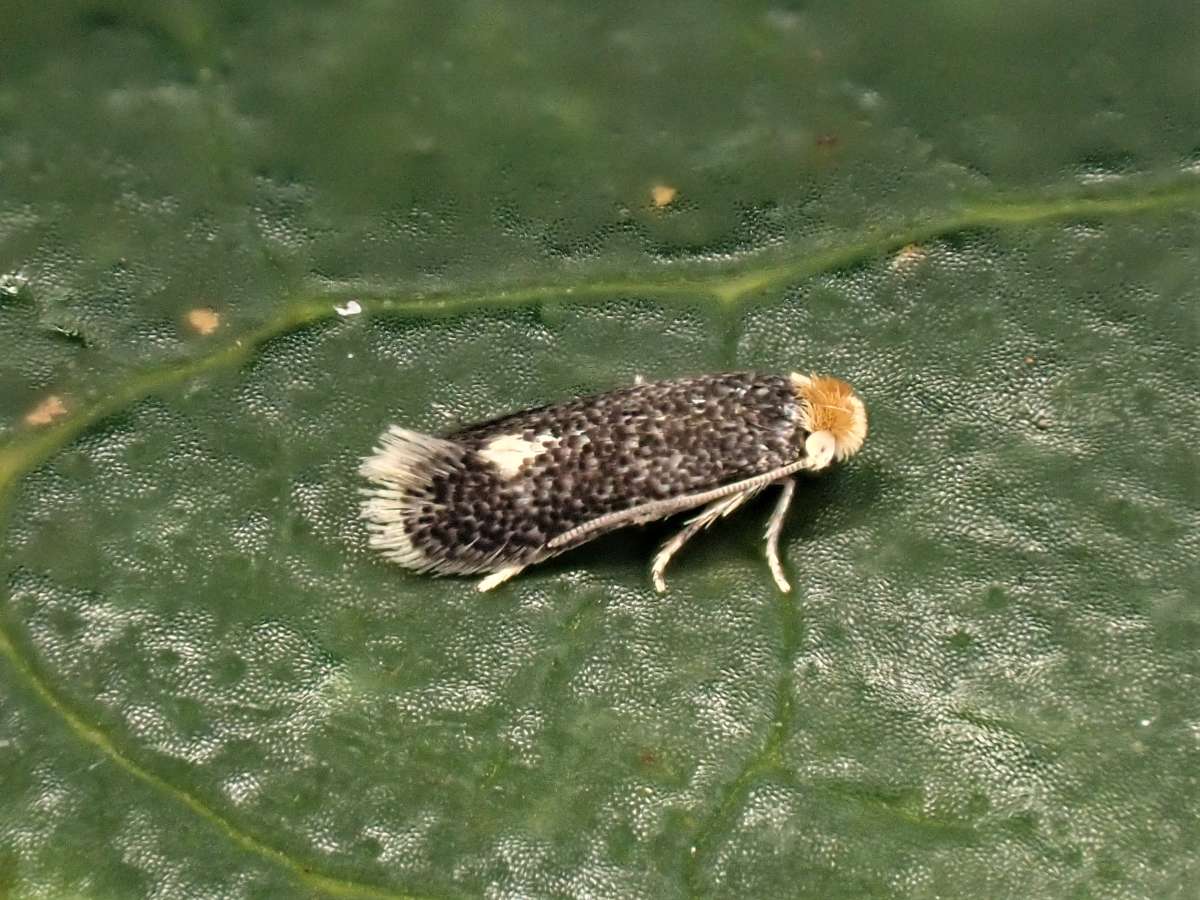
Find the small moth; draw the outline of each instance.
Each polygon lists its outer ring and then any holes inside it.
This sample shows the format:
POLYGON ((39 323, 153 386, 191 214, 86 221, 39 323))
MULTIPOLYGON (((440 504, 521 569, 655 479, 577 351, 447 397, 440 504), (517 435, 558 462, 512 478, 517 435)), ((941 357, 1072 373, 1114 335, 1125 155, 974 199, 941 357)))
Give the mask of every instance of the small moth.
POLYGON ((818 472, 857 453, 866 437, 866 407, 848 383, 826 375, 730 373, 637 384, 610 392, 510 414, 439 438, 394 425, 382 434, 374 453, 363 460, 359 473, 371 482, 361 509, 372 547, 406 568, 439 574, 484 574, 477 590, 488 591, 530 566, 613 530, 701 508, 654 556, 650 572, 657 591, 665 591, 664 571, 671 558, 693 536, 771 484, 782 488, 766 528, 766 556, 778 589, 790 591, 778 554, 779 536, 799 472, 818 472))

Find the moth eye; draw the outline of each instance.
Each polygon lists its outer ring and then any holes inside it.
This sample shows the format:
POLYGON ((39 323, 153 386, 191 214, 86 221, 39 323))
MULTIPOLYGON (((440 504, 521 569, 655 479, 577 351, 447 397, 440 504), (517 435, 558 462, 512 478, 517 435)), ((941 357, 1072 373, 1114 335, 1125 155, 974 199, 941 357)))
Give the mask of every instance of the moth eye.
POLYGON ((819 431, 811 434, 805 439, 805 449, 807 457, 811 460, 811 468, 815 469, 824 468, 832 462, 836 451, 836 441, 833 435, 827 431, 819 431))

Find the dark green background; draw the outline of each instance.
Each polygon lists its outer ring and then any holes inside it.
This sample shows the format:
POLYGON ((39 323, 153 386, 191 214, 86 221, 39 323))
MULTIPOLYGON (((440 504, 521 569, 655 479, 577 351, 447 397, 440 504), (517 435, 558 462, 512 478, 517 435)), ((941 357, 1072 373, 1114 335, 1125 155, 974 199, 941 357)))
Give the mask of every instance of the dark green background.
POLYGON ((1200 476, 1200 12, 1190 3, 395 3, 0 2, 0 50, 0 897, 1195 897, 1200 839, 1200 476), (873 416, 864 452, 831 476, 803 484, 783 540, 794 595, 776 593, 761 555, 767 499, 724 522, 677 558, 666 597, 652 593, 645 566, 670 523, 617 534, 535 570, 484 598, 468 582, 412 576, 369 555, 356 513, 356 461, 391 420, 430 430, 633 380, 736 368, 831 371, 857 385, 873 416), (198 307, 216 311, 220 328, 202 337, 186 321, 198 307), (49 396, 66 410, 46 426, 25 421, 49 396), (652 208, 654 184, 679 190, 669 208, 652 208))

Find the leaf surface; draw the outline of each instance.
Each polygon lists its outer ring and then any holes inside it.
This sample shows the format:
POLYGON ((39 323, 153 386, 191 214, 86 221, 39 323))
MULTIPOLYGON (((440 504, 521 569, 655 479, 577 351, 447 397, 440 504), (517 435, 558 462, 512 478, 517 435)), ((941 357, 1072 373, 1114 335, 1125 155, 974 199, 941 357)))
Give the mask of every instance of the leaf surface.
POLYGON ((1183 897, 1196 878, 1200 491, 1200 238, 1194 21, 1180 5, 1088 2, 1076 8, 793 4, 165 4, 20 1, 8 17, 0 141, 0 892, 17 897, 690 897, 1183 897), (802 483, 783 543, 794 594, 777 594, 763 559, 764 497, 687 546, 656 596, 646 566, 675 522, 620 532, 533 570, 486 598, 469 581, 411 576, 368 553, 358 512, 356 464, 388 422, 432 431, 645 378, 744 368, 834 372, 858 387, 872 415, 864 453, 831 475, 802 483))

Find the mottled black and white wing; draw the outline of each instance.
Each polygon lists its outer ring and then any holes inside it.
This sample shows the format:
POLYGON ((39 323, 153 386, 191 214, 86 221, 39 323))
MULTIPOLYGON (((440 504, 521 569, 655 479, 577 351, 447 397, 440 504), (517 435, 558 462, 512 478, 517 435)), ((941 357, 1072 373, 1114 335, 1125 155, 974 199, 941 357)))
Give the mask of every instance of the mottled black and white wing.
MULTIPOLYGON (((372 483, 363 506, 371 544, 397 563, 417 570, 445 574, 490 573, 479 587, 488 589, 528 566, 614 529, 705 507, 655 559, 655 584, 662 588, 662 568, 686 538, 769 484, 786 482, 797 470, 822 468, 834 459, 838 445, 829 432, 810 433, 803 392, 822 382, 808 377, 734 373, 635 385, 612 392, 515 413, 439 438, 393 426, 360 470, 372 483)), ((783 585, 777 559, 772 559, 772 572, 783 585)), ((778 527, 767 541, 773 553, 778 527)))

